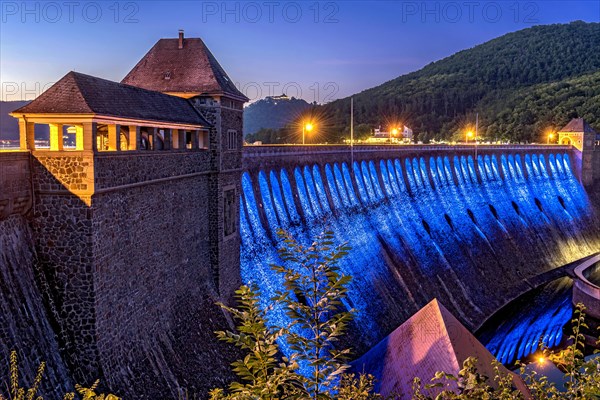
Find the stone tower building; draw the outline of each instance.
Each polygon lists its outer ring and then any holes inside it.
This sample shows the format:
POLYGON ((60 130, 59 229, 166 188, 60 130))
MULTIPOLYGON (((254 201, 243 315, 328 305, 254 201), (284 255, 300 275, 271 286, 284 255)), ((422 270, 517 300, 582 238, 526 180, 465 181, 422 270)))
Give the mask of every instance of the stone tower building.
POLYGON ((227 381, 233 356, 228 348, 217 341, 213 332, 226 327, 228 322, 216 301, 229 301, 241 281, 239 267, 239 205, 242 140, 242 107, 247 98, 240 93, 200 39, 184 39, 182 31, 178 39, 161 39, 120 84, 72 71, 32 102, 10 114, 19 119, 21 150, 30 152, 33 195, 32 222, 38 259, 38 276, 46 307, 64 358, 76 382, 89 383, 98 378, 115 394, 129 398, 178 398, 183 391, 205 397, 208 389, 227 381), (50 148, 38 148, 34 135, 35 123, 50 126, 50 148))
POLYGON ((576 118, 571 120, 568 124, 558 131, 558 144, 572 145, 577 150, 575 153, 578 158, 574 164, 577 174, 580 178, 583 184, 587 186, 592 184, 600 179, 600 141, 600 134, 596 133, 586 121, 582 118, 576 118))
POLYGON ((184 38, 184 32, 180 30, 178 39, 160 39, 126 76, 122 83, 188 99, 211 125, 208 135, 208 146, 210 153, 211 170, 215 173, 211 175, 209 215, 211 230, 211 262, 215 279, 221 294, 227 296, 240 286, 240 281, 230 278, 239 274, 239 252, 240 246, 238 230, 241 159, 243 140, 243 105, 249 99, 239 91, 202 40, 198 38, 184 38))

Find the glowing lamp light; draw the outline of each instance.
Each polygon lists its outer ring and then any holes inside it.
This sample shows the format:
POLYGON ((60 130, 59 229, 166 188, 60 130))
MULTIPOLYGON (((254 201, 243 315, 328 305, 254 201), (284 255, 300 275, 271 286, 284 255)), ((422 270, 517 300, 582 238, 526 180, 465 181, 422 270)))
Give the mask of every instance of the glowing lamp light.
POLYGON ((466 132, 466 135, 465 142, 468 142, 474 135, 473 131, 470 130, 466 132))
POLYGON ((302 127, 302 143, 304 146, 305 142, 305 132, 307 131, 309 132, 313 130, 313 124, 309 122, 309 123, 304 124, 302 127))
POLYGON ((540 364, 544 364, 546 360, 545 357, 541 356, 539 357, 538 358, 538 363, 540 364))
POLYGON ((392 128, 392 133, 393 135, 397 135, 398 133, 398 129, 394 128, 393 130, 392 128))

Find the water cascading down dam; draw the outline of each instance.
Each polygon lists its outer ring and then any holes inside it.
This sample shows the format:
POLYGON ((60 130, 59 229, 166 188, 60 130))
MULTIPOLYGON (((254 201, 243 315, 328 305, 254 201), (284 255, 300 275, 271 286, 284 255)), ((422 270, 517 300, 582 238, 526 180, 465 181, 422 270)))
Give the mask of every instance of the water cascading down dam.
MULTIPOLYGON (((240 216, 242 242, 241 269, 243 283, 257 283, 265 305, 283 282, 268 266, 277 262, 277 229, 287 230, 305 244, 326 227, 334 231, 339 241, 347 241, 353 248, 341 266, 343 272, 353 277, 346 306, 356 310, 352 339, 359 354, 372 346, 432 299, 436 297, 468 327, 474 329, 500 307, 532 287, 531 279, 543 273, 600 250, 598 211, 575 175, 571 146, 461 146, 357 147, 352 154, 347 146, 309 147, 245 147, 240 216)), ((286 319, 282 313, 273 318, 286 319)))

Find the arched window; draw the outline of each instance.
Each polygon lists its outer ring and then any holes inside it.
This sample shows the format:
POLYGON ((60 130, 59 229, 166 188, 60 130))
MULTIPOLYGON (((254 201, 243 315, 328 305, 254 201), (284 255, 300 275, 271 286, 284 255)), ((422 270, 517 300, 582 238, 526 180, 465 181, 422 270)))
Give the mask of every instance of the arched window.
POLYGON ((140 149, 143 150, 151 150, 152 148, 150 139, 147 131, 146 130, 142 130, 140 134, 140 149))
POLYGON ((97 134, 96 139, 97 143, 97 150, 100 151, 106 151, 109 149, 108 136, 108 126, 106 125, 98 125, 97 130, 97 134))
POLYGON ((158 130, 157 134, 155 135, 156 141, 154 148, 156 150, 163 150, 164 148, 164 130, 158 130))
POLYGON ((122 129, 121 128, 120 137, 120 149, 123 150, 128 150, 129 148, 129 138, 127 133, 122 129))
MULTIPOLYGON (((108 151, 110 148, 108 129, 108 125, 98 125, 96 138, 98 151, 108 151)), ((124 127, 120 127, 118 138, 120 147, 118 148, 121 150, 128 150, 129 146, 128 130, 124 127)))

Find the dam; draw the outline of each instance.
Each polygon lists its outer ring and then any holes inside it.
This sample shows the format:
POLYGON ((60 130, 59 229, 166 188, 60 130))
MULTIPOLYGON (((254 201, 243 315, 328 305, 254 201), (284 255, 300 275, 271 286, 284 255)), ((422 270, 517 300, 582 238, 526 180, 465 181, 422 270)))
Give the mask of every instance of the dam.
MULTIPOLYGON (((578 150, 570 145, 532 146, 355 146, 246 146, 239 153, 239 173, 213 189, 211 176, 220 175, 209 151, 196 142, 194 147, 157 149, 72 151, 39 149, 0 154, 3 190, 0 200, 0 269, 3 285, 1 334, 14 339, 0 349, 0 361, 6 362, 10 349, 19 348, 24 375, 33 376, 39 361, 46 360, 51 368, 43 393, 65 392, 77 382, 100 378, 111 391, 147 399, 158 393, 174 399, 186 390, 202 394, 228 380, 228 365, 236 355, 215 339, 212 332, 229 324, 215 302, 225 300, 240 283, 258 283, 265 306, 282 283, 269 264, 278 263, 276 230, 286 229, 305 245, 324 228, 334 230, 338 241, 347 241, 353 248, 340 267, 353 278, 345 307, 357 310, 349 339, 359 356, 435 297, 473 331, 504 305, 538 285, 557 268, 600 250, 599 197, 593 186, 584 187, 578 174, 578 150), (222 233, 232 229, 224 244, 237 247, 239 262, 225 248, 212 266, 212 244, 211 229, 222 233), (70 182, 61 174, 80 170, 83 180, 70 182), (62 257, 75 261, 78 254, 88 255, 89 261, 61 262, 62 257), (92 183, 94 192, 82 192, 81 181, 92 183), (194 368, 181 368, 180 359, 187 359, 194 368), (212 228, 211 209, 221 222, 212 228), (213 198, 221 203, 207 208, 213 198), (86 336, 79 321, 85 321, 86 336)), ((272 316, 285 324, 284 314, 272 316)))
MULTIPOLYGON (((135 399, 180 398, 189 392, 203 399, 211 388, 222 387, 233 377, 229 366, 240 354, 217 340, 213 331, 232 328, 232 320, 215 303, 232 301, 234 291, 243 283, 257 283, 265 306, 282 282, 269 266, 278 262, 276 230, 286 229, 304 245, 325 228, 333 230, 338 240, 348 242, 353 248, 340 268, 353 278, 345 307, 357 310, 349 340, 358 357, 435 297, 472 332, 503 306, 539 284, 556 269, 600 250, 600 139, 578 118, 560 138, 560 145, 243 146, 243 105, 247 101, 200 38, 185 38, 181 31, 178 38, 160 40, 120 83, 71 71, 36 99, 10 114, 19 120, 19 151, 0 153, 0 338, 0 365, 6 366, 11 349, 18 349, 25 384, 30 383, 41 360, 50 368, 41 393, 49 398, 100 379, 100 390, 135 399), (37 148, 35 125, 48 125, 50 148, 37 148), (182 67, 177 74, 164 73, 182 67)), ((285 315, 273 314, 285 326, 285 315)))
POLYGON ((497 309, 533 287, 536 277, 555 268, 598 251, 600 244, 598 212, 574 172, 577 168, 571 146, 490 146, 358 146, 350 151, 349 146, 284 146, 246 147, 243 158, 241 217, 241 272, 243 282, 259 284, 266 305, 281 283, 268 266, 278 262, 276 231, 283 228, 308 244, 311 237, 326 228, 333 230, 341 241, 347 241, 353 248, 341 269, 353 277, 347 307, 357 309, 353 341, 360 352, 368 349, 433 298, 437 298, 468 327, 474 330, 497 309))

